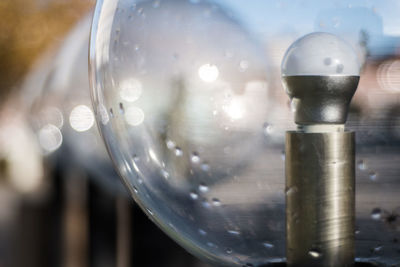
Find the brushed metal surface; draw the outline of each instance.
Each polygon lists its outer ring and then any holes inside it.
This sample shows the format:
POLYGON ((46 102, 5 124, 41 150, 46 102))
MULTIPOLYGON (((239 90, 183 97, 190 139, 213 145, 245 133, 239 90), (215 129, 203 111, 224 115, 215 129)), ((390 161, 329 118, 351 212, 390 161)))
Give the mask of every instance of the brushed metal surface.
POLYGON ((348 110, 350 102, 357 88, 360 76, 282 76, 283 84, 289 96, 295 104, 295 123, 300 125, 321 124, 344 124, 347 118, 348 110))
POLYGON ((286 137, 286 240, 287 266, 319 266, 330 267, 354 265, 354 234, 355 228, 354 224, 355 204, 355 145, 353 132, 311 133, 287 132, 286 137))

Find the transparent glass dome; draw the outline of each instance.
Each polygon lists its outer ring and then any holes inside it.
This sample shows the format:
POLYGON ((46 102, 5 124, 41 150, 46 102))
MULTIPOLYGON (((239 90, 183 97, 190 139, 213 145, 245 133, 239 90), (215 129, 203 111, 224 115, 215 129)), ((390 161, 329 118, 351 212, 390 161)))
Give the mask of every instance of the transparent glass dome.
POLYGON ((398 84, 398 49, 400 42, 400 30, 397 19, 400 9, 400 4, 395 1, 374 2, 370 1, 216 1, 157 0, 145 1, 121 0, 98 0, 93 23, 90 50, 90 70, 94 108, 99 127, 110 154, 121 177, 136 201, 156 224, 190 252, 215 265, 236 266, 256 266, 284 261, 285 253, 284 180, 284 132, 294 128, 292 106, 282 87, 280 66, 285 52, 291 43, 306 34, 313 32, 333 32, 352 46, 362 67, 360 85, 352 103, 348 124, 349 129, 357 131, 357 138, 356 255, 358 261, 376 261, 387 265, 400 263, 399 243, 400 233, 400 188, 398 158, 400 151, 398 84))
POLYGON ((44 155, 49 155, 57 154, 64 165, 80 166, 89 172, 106 189, 115 192, 126 192, 113 168, 96 126, 90 98, 88 74, 88 55, 89 35, 91 23, 91 16, 87 16, 79 22, 61 43, 60 47, 49 49, 27 76, 23 86, 21 94, 25 107, 27 116, 36 135, 38 143, 44 155), (63 153, 55 153, 61 151, 63 153))
POLYGON ((358 61, 357 55, 352 47, 346 42, 335 35, 330 33, 320 32, 315 32, 302 37, 294 42, 288 49, 284 56, 282 63, 282 76, 303 75, 336 75, 359 76, 360 72, 360 67, 358 61))

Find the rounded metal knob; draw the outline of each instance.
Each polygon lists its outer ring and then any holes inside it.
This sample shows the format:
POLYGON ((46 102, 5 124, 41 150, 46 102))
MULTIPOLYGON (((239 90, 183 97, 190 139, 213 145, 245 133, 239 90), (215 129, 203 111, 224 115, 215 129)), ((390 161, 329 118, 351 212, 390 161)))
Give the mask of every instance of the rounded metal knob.
POLYGON ((282 64, 282 79, 284 87, 291 100, 295 110, 295 123, 301 125, 326 124, 344 124, 346 120, 350 102, 357 88, 359 80, 359 65, 357 56, 352 47, 343 40, 333 34, 317 32, 307 35, 297 40, 290 46, 285 55, 282 64))

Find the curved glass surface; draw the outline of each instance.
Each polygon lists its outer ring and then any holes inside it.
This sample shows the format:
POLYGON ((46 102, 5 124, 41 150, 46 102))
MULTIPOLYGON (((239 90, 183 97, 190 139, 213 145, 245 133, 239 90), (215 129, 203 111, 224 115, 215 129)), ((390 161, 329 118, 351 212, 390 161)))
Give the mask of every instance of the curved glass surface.
POLYGON ((90 71, 94 107, 98 124, 110 154, 124 182, 145 212, 168 234, 192 253, 216 265, 235 266, 256 266, 285 260, 284 182, 284 132, 294 128, 292 111, 295 107, 282 89, 280 68, 283 54, 291 43, 305 34, 317 31, 334 33, 352 45, 362 66, 360 86, 353 100, 347 128, 357 131, 357 209, 356 254, 358 260, 397 264, 400 260, 398 240, 400 225, 399 137, 399 86, 398 49, 400 42, 400 30, 398 18, 400 4, 395 1, 242 1, 163 0, 156 1, 109 0, 98 1, 93 22, 90 50, 90 71))

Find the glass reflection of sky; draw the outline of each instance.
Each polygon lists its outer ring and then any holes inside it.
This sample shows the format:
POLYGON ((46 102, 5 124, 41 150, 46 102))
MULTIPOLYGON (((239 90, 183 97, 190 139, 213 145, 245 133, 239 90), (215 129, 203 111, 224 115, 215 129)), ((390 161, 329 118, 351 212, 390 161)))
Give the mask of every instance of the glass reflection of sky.
POLYGON ((361 32, 367 33, 369 40, 368 47, 372 55, 383 56, 389 54, 393 54, 394 47, 399 43, 399 39, 394 37, 400 36, 400 15, 399 17, 400 2, 395 0, 378 1, 366 0, 344 1, 346 0, 330 1, 307 0, 301 1, 282 1, 278 0, 262 1, 249 1, 244 5, 242 0, 216 0, 218 2, 232 10, 234 15, 238 17, 247 28, 252 30, 258 38, 265 39, 272 36, 274 37, 286 35, 294 37, 298 37, 314 31, 321 31, 330 32, 344 36, 348 35, 350 39, 354 38, 354 43, 359 42, 361 32), (265 12, 259 12, 259 10, 265 10, 265 12))
MULTIPOLYGON (((397 12, 400 7, 400 2, 395 0, 376 1, 366 0, 344 1, 346 0, 332 1, 321 1, 317 0, 297 1, 282 1, 278 0, 264 1, 252 1, 248 2, 244 6, 242 0, 218 0, 218 2, 228 7, 245 20, 250 28, 266 34, 280 34, 284 31, 292 30, 297 32, 302 35, 314 30, 314 25, 309 24, 310 18, 317 18, 320 12, 329 9, 357 9, 359 5, 365 9, 369 8, 378 16, 383 17, 378 14, 384 14, 383 25, 383 33, 386 35, 400 35, 400 17, 397 12), (265 12, 256 12, 260 10, 265 10, 265 12)), ((365 20, 365 14, 356 12, 350 19, 355 26, 362 21, 364 25, 369 22, 365 20)))

